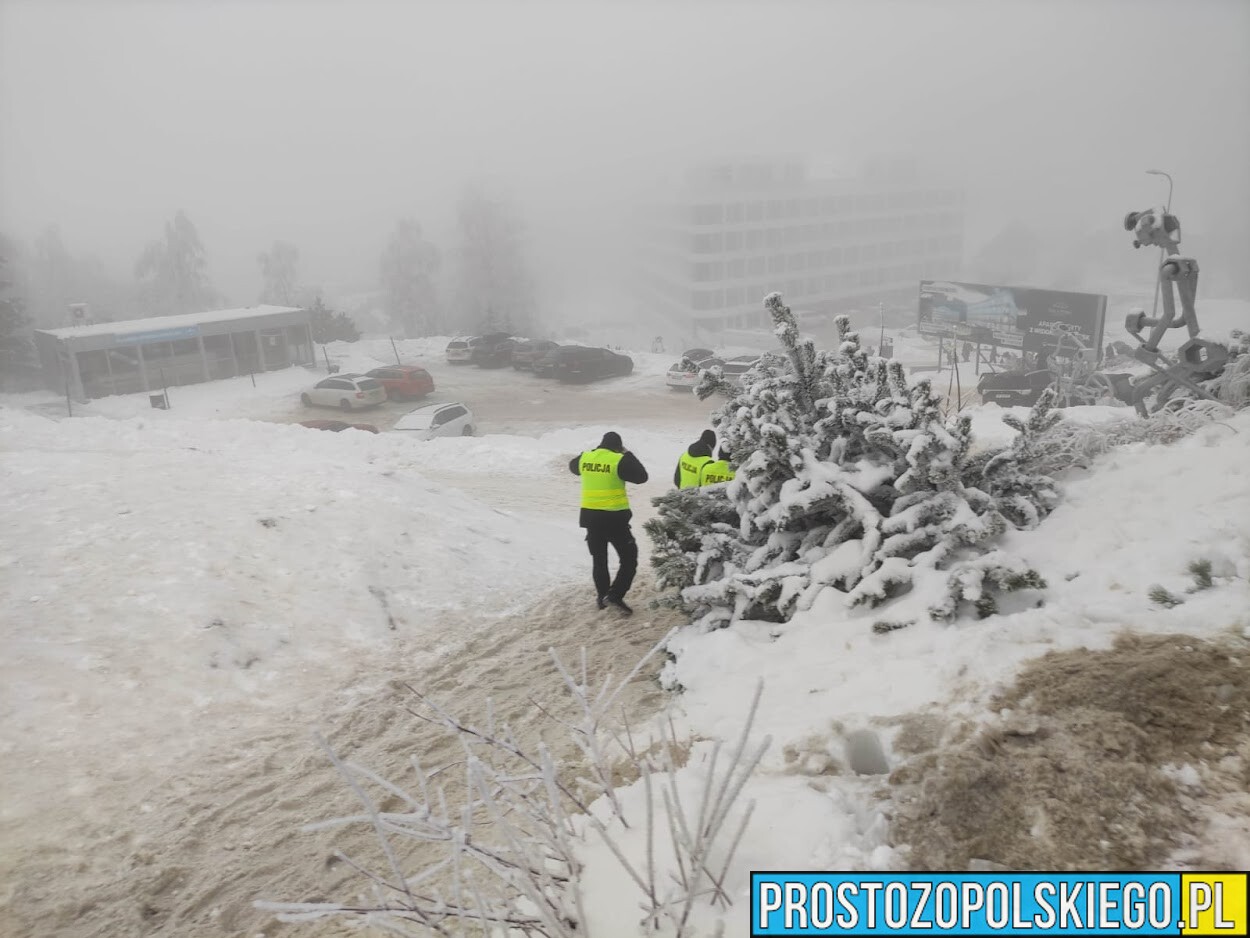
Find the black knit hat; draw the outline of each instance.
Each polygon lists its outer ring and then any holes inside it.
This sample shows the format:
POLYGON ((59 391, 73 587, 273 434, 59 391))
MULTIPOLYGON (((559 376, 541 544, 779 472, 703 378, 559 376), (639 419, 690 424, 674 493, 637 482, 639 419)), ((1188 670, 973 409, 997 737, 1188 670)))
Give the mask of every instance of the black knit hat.
POLYGON ((618 452, 623 450, 623 443, 620 435, 613 431, 609 431, 604 434, 600 444, 600 448, 607 449, 618 452))
POLYGON ((716 437, 715 432, 711 429, 706 429, 701 433, 700 441, 710 447, 714 447, 716 443, 716 437))

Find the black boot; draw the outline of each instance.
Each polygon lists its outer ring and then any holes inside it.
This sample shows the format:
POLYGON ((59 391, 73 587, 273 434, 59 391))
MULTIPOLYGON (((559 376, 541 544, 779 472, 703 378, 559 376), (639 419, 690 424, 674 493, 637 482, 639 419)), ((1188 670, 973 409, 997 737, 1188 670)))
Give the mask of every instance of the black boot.
POLYGON ((634 610, 621 598, 610 594, 605 597, 607 602, 621 611, 624 615, 632 615, 634 610))
POLYGON ((600 610, 605 610, 607 603, 607 597, 604 595, 599 595, 596 600, 597 608, 600 610))

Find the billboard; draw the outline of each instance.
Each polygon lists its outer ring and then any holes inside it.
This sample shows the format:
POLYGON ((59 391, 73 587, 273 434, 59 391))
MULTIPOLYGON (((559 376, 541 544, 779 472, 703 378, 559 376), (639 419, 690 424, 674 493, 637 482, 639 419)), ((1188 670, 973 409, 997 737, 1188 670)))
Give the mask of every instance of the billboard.
MULTIPOLYGON (((947 281, 925 280, 920 282, 918 327, 921 334, 990 344, 1035 355, 1054 351, 1066 334, 1099 358, 1103 344, 1106 296, 1032 288, 947 281)), ((1071 349, 1075 343, 1064 340, 1065 348, 1071 349)))

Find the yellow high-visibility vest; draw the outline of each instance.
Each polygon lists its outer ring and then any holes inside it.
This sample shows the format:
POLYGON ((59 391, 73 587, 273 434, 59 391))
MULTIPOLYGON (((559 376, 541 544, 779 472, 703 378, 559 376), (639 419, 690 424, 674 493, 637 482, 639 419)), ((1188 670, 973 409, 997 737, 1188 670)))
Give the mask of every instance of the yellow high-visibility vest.
POLYGON ((704 465, 712 461, 710 456, 691 457, 687 451, 679 459, 679 489, 698 487, 700 483, 700 473, 704 465))
POLYGON ((701 468, 699 486, 709 485, 726 482, 734 479, 735 475, 727 460, 723 459, 709 462, 701 468))
POLYGON ((579 469, 581 480, 581 508, 611 511, 629 510, 629 504, 625 482, 619 478, 618 466, 624 454, 601 448, 581 453, 579 460, 579 469))

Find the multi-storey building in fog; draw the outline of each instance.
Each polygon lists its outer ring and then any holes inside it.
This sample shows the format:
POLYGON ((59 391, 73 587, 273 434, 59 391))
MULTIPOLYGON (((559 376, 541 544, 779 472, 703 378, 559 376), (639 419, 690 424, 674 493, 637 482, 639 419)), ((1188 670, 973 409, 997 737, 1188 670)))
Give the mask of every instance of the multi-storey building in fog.
POLYGON ((776 290, 796 312, 833 313, 877 305, 915 307, 920 279, 957 277, 962 259, 964 216, 963 191, 919 177, 910 163, 879 163, 854 176, 819 175, 799 161, 727 163, 703 166, 689 172, 683 182, 641 213, 637 262, 643 303, 661 318, 704 335, 766 324, 761 298, 776 290))

